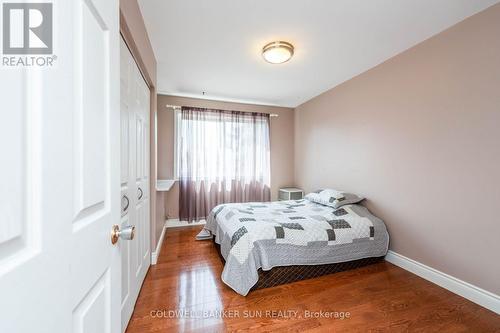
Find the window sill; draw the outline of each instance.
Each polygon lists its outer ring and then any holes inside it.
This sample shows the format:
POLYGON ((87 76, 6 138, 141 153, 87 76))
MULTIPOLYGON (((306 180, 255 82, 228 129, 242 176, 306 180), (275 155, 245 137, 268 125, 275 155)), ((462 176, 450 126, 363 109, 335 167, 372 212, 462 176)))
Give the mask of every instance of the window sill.
POLYGON ((157 180, 156 185, 156 190, 159 191, 169 191, 176 181, 175 179, 170 179, 166 180, 157 180))

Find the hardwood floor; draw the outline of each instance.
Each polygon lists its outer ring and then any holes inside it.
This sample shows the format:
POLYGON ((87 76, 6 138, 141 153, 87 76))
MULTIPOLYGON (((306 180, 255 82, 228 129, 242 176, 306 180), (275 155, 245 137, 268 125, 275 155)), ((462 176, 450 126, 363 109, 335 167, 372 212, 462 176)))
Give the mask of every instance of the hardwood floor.
POLYGON ((362 332, 366 331, 421 332, 500 332, 500 316, 400 268, 386 262, 318 278, 251 292, 245 297, 238 295, 221 281, 220 277, 223 266, 211 241, 195 241, 194 237, 202 227, 168 229, 158 263, 150 268, 139 296, 127 333, 164 332, 230 332, 235 331, 270 332, 362 332), (338 317, 341 313, 350 314, 349 318, 325 318, 325 312, 338 317), (181 318, 176 318, 175 311, 183 311, 181 318))

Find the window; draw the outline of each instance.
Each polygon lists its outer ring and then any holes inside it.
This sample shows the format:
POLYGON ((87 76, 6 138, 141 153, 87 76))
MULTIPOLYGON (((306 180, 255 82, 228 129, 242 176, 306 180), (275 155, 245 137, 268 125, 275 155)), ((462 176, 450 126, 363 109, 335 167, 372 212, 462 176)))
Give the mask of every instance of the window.
POLYGON ((230 190, 231 182, 238 181, 245 185, 256 181, 269 186, 270 178, 269 114, 189 108, 184 108, 175 112, 175 174, 178 179, 189 179, 193 181, 204 181, 226 184, 226 190, 230 190))

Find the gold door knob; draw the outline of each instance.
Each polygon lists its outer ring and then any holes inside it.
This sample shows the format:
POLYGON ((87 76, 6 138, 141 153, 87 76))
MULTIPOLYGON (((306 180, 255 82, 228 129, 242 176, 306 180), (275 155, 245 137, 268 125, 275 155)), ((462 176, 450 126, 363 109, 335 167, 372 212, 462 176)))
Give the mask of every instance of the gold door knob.
POLYGON ((118 225, 113 225, 111 233, 111 242, 112 244, 116 244, 119 238, 126 240, 131 240, 134 238, 135 232, 135 226, 127 226, 122 230, 120 230, 120 226, 118 225))

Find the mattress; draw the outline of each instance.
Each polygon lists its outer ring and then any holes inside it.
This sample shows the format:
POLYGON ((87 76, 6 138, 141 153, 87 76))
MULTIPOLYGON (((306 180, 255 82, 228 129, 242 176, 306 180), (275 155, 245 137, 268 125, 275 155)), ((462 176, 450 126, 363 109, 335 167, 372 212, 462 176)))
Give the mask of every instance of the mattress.
POLYGON ((220 252, 225 260, 224 270, 221 277, 223 282, 242 295, 247 295, 265 273, 276 267, 313 266, 343 263, 362 259, 383 257, 387 252, 389 237, 384 222, 373 215, 362 205, 346 205, 336 209, 304 199, 300 200, 260 203, 244 203, 219 205, 212 210, 208 218, 205 228, 213 234, 215 242, 220 245, 220 252))

